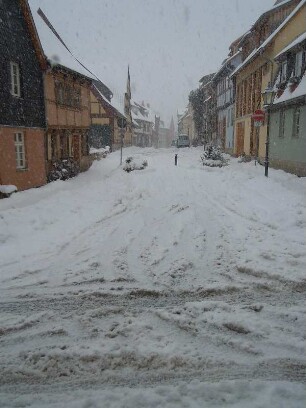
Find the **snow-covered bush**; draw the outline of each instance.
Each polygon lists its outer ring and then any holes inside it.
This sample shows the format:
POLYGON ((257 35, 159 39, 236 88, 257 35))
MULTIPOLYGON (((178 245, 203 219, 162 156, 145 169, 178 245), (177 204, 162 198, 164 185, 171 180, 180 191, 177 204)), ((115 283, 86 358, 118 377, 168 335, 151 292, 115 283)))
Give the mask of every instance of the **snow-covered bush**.
POLYGON ((251 161, 253 159, 249 156, 248 156, 243 152, 239 157, 238 162, 241 163, 246 163, 251 161))
POLYGON ((204 166, 215 167, 222 167, 227 165, 228 161, 224 156, 220 148, 210 145, 208 145, 205 149, 204 153, 201 157, 202 163, 204 166))
POLYGON ((66 180, 70 178, 75 177, 80 171, 80 169, 78 165, 74 160, 70 159, 62 159, 64 160, 59 160, 53 163, 52 168, 48 176, 48 182, 59 180, 66 180))
POLYGON ((93 158, 95 160, 101 160, 102 158, 106 158, 107 156, 110 152, 110 147, 108 146, 104 146, 106 147, 99 148, 95 148, 91 147, 90 150, 90 154, 93 158))
POLYGON ((145 169, 148 165, 148 164, 147 160, 142 160, 144 161, 140 162, 136 160, 132 157, 128 157, 125 161, 125 165, 123 166, 123 170, 127 172, 130 172, 134 170, 141 170, 145 169))

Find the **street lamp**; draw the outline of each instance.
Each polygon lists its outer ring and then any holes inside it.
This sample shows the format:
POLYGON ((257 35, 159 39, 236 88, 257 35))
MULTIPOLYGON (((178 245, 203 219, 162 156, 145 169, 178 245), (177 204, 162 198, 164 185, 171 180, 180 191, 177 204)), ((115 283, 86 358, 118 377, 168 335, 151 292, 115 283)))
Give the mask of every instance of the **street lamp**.
POLYGON ((123 145, 124 133, 124 129, 126 125, 126 121, 122 116, 120 121, 118 118, 117 124, 118 122, 118 126, 120 129, 120 137, 121 141, 120 145, 120 165, 122 165, 122 155, 123 145))
POLYGON ((264 104, 264 108, 267 113, 267 131, 266 142, 265 165, 265 176, 268 177, 269 161, 269 139, 270 119, 270 114, 269 110, 273 104, 274 99, 275 95, 275 92, 270 82, 264 92, 262 92, 262 96, 264 104))

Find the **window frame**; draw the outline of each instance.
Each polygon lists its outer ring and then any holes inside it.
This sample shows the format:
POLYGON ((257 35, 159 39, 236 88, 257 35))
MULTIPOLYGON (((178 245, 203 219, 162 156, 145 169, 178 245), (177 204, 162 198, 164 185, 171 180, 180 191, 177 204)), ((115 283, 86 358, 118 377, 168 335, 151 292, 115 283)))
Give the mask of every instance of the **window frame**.
POLYGON ((301 111, 300 107, 295 107, 293 114, 293 118, 292 133, 292 138, 298 139, 300 134, 300 123, 301 111))
POLYGON ((288 63, 287 60, 286 60, 281 63, 281 70, 280 81, 281 83, 286 82, 287 78, 288 63))
POLYGON ((296 51, 295 57, 294 64, 294 76, 296 77, 300 77, 302 73, 303 63, 304 65, 305 59, 305 50, 301 50, 297 52, 296 51), (298 57, 298 56, 300 56, 299 60, 298 57), (299 68, 299 71, 296 70, 299 68))
POLYGON ((21 97, 21 73, 20 66, 18 63, 11 61, 10 60, 10 64, 11 84, 11 94, 16 97, 21 97), (14 72, 14 69, 16 69, 16 72, 14 72), (16 90, 15 92, 15 88, 16 86, 16 90))
POLYGON ((19 170, 24 170, 27 168, 26 161, 25 140, 24 133, 22 132, 15 132, 14 135, 15 156, 16 162, 16 169, 19 170))
POLYGON ((279 112, 279 138, 282 138, 282 140, 285 136, 285 129, 286 115, 286 111, 283 109, 282 108, 279 112))

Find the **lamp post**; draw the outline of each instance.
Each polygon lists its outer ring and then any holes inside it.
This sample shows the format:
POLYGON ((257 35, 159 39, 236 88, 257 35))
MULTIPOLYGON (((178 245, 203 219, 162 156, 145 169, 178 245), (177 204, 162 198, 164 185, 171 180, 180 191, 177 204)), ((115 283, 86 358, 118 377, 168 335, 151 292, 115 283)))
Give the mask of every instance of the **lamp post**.
POLYGON ((119 123, 119 120, 118 119, 118 123, 120 130, 120 148, 120 165, 122 165, 123 157, 123 145, 124 133, 125 121, 122 117, 121 120, 119 123))
POLYGON ((270 129, 270 109, 273 104, 275 93, 275 92, 271 84, 270 82, 264 92, 262 92, 262 94, 264 105, 264 109, 266 110, 267 114, 267 132, 266 141, 265 162, 264 160, 265 166, 265 176, 268 177, 269 161, 269 147, 270 137, 269 133, 270 129))

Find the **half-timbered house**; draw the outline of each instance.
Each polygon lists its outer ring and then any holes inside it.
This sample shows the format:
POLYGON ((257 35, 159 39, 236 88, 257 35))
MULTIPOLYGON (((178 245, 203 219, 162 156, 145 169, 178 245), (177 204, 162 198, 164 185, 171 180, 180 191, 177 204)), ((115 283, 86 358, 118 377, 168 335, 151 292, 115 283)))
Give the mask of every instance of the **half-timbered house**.
POLYGON ((254 156, 263 161, 265 156, 265 146, 267 134, 267 126, 255 127, 252 115, 256 109, 263 109, 262 93, 270 83, 274 81, 276 72, 276 64, 274 60, 275 55, 287 44, 293 39, 300 30, 299 26, 293 27, 289 31, 285 29, 291 17, 295 15, 300 17, 300 11, 303 1, 299 0, 289 0, 285 1, 276 1, 273 7, 266 12, 262 14, 252 27, 242 38, 240 42, 243 62, 237 67, 232 76, 236 84, 235 134, 235 141, 234 154, 239 155, 244 154, 251 157, 254 156))
POLYGON ((278 74, 274 86, 276 94, 273 105, 270 108, 269 159, 271 167, 282 169, 300 176, 306 176, 306 69, 306 26, 304 26, 304 31, 298 36, 278 54, 275 58, 278 64, 278 74))
POLYGON ((89 138, 90 147, 99 148, 108 146, 113 150, 118 149, 122 145, 126 147, 131 145, 131 134, 128 130, 126 124, 126 117, 124 113, 124 104, 122 98, 122 104, 118 103, 116 104, 112 93, 108 87, 100 81, 96 80, 92 82, 90 97, 91 109, 91 124, 89 138))
POLYGON ((58 174, 57 169, 64 167, 65 171, 74 175, 79 171, 85 171, 90 167, 91 163, 89 152, 88 135, 91 122, 90 113, 90 91, 93 75, 77 62, 62 44, 58 40, 33 8, 32 13, 47 63, 47 68, 44 74, 45 105, 46 115, 45 152, 47 177, 50 181, 58 174))

